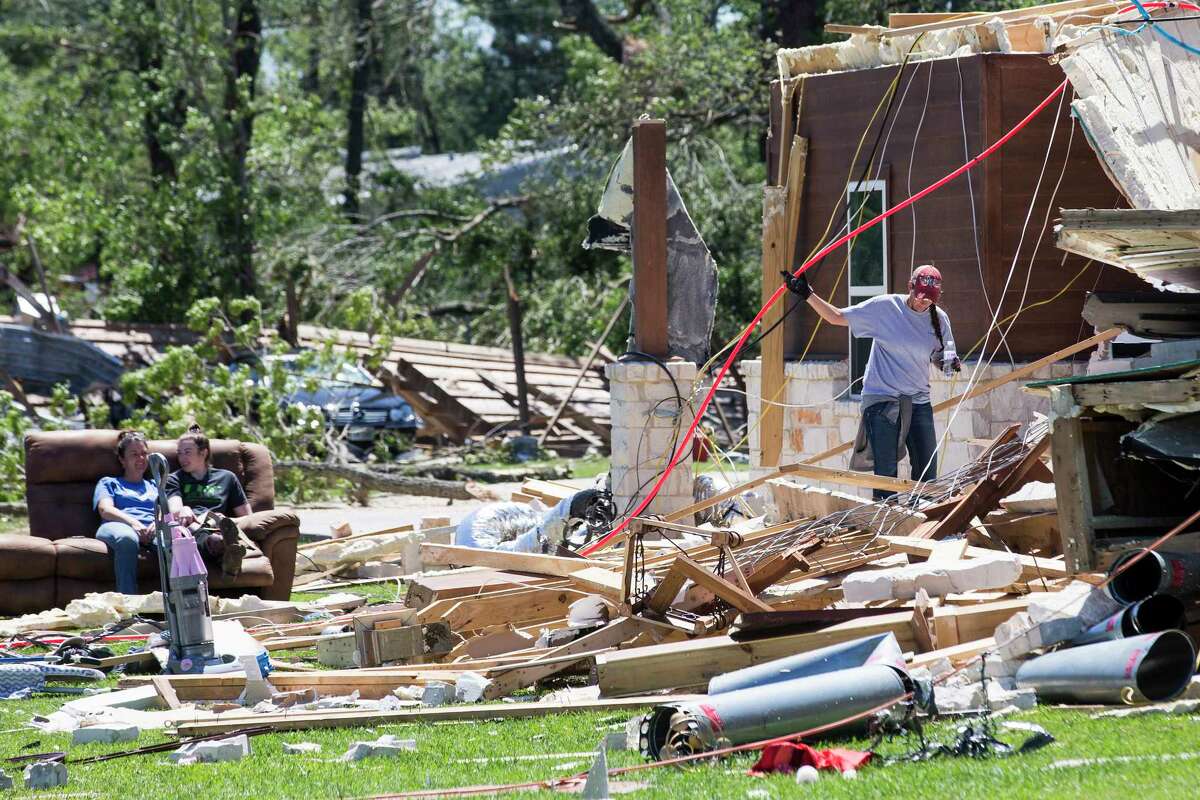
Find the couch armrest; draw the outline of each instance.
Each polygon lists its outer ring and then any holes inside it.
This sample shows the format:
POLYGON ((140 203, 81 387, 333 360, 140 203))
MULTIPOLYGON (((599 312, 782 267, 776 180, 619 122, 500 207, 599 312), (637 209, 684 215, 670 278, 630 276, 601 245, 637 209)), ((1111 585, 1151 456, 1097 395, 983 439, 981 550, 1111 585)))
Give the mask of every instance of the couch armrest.
POLYGON ((236 523, 241 531, 256 544, 261 543, 277 530, 289 527, 294 528, 298 537, 299 522, 298 517, 295 513, 287 509, 276 509, 264 511, 254 512, 246 516, 235 518, 236 523))
POLYGON ((279 600, 290 600, 296 565, 296 552, 299 536, 299 520, 295 513, 286 508, 257 512, 235 519, 241 531, 252 540, 270 562, 275 581, 261 593, 262 599, 279 600))

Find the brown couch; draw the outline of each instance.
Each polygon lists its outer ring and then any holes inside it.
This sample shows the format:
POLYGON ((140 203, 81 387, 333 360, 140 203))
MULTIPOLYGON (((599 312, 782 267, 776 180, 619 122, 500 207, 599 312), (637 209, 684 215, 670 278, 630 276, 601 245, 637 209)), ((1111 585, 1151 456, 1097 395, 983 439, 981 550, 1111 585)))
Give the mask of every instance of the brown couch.
MULTIPOLYGON (((90 592, 115 590, 112 561, 105 544, 94 537, 101 520, 92 507, 93 489, 101 476, 120 474, 115 452, 117 431, 84 430, 33 433, 26 437, 26 491, 30 535, 0 535, 0 615, 12 615, 59 607, 90 592)), ((219 568, 210 570, 210 590, 217 595, 255 594, 267 599, 287 600, 290 596, 299 534, 299 518, 289 510, 274 510, 273 470, 269 452, 264 446, 231 440, 211 440, 213 465, 234 472, 242 483, 254 513, 235 521, 263 554, 247 557, 237 578, 224 575, 219 568)), ((138 560, 139 589, 146 593, 160 589, 156 557, 152 551, 143 547, 138 560)), ((178 467, 175 457, 176 443, 172 441, 150 441, 150 451, 166 454, 173 470, 178 467)))

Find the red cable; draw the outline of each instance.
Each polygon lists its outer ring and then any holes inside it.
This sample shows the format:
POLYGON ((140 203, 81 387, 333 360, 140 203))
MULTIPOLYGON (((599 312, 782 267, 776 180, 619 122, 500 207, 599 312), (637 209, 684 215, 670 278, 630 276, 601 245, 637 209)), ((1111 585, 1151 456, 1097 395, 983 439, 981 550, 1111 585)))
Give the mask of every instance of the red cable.
MULTIPOLYGON (((786 292, 786 284, 781 284, 775 291, 742 333, 711 385, 685 435, 668 465, 644 500, 621 523, 599 540, 582 549, 580 554, 586 557, 603 548, 635 517, 641 514, 656 495, 684 454, 689 451, 697 426, 729 368, 744 346, 750 335, 769 309, 786 292)), ((827 245, 793 272, 797 277, 831 252, 888 217, 906 208, 964 173, 989 157, 1018 133, 1064 91, 1069 81, 1064 80, 1020 122, 978 155, 934 183, 827 245)))

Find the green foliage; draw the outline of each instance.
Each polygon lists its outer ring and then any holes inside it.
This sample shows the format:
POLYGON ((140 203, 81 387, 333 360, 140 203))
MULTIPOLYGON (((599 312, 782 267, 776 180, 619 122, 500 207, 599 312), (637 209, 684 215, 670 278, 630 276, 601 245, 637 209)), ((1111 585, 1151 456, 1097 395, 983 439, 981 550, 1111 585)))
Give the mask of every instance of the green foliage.
MULTIPOLYGON (((336 433, 327 428, 321 408, 286 402, 286 395, 301 388, 312 392, 318 387, 316 373, 334 374, 349 358, 330 349, 300 353, 294 370, 286 369, 283 360, 268 357, 283 353, 287 347, 272 333, 263 331, 260 305, 254 298, 234 300, 223 306, 216 298, 204 298, 187 312, 188 325, 203 337, 199 344, 170 347, 153 365, 124 374, 121 381, 122 401, 134 411, 124 425, 143 431, 150 437, 173 438, 183 434, 191 424, 198 424, 210 438, 231 438, 265 444, 275 460, 326 460, 342 447, 336 433)), ((326 494, 343 487, 336 481, 322 481, 290 471, 276 471, 276 489, 278 496, 297 501, 326 494)))

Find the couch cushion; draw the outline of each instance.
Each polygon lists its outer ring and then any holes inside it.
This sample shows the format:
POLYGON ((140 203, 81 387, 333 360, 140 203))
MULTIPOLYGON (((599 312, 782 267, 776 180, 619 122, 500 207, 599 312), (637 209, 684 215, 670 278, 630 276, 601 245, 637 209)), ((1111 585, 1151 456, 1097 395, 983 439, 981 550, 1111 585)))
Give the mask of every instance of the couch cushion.
MULTIPOLYGON (((69 537, 52 543, 57 549, 57 573, 60 578, 105 584, 110 591, 115 582, 112 561, 104 542, 89 537, 69 537)), ((207 562, 210 572, 209 578, 212 588, 233 587, 255 587, 269 585, 275 580, 269 559, 257 553, 244 559, 242 573, 234 579, 222 574, 218 566, 207 562)), ((138 562, 138 582, 144 587, 148 584, 157 590, 155 583, 158 574, 156 553, 149 548, 140 548, 138 562)))
POLYGON ((56 606, 56 579, 51 576, 32 580, 0 580, 0 615, 12 616, 43 611, 56 606))
MULTIPOLYGON (((54 541, 58 555, 57 574, 61 577, 102 582, 115 584, 115 579, 112 559, 104 542, 91 537, 70 537, 54 541)), ((157 557, 150 548, 140 548, 138 560, 138 579, 151 579, 157 575, 157 557)))
POLYGON ((19 534, 0 534, 0 581, 23 581, 53 578, 56 570, 57 553, 53 543, 41 538, 19 534))

